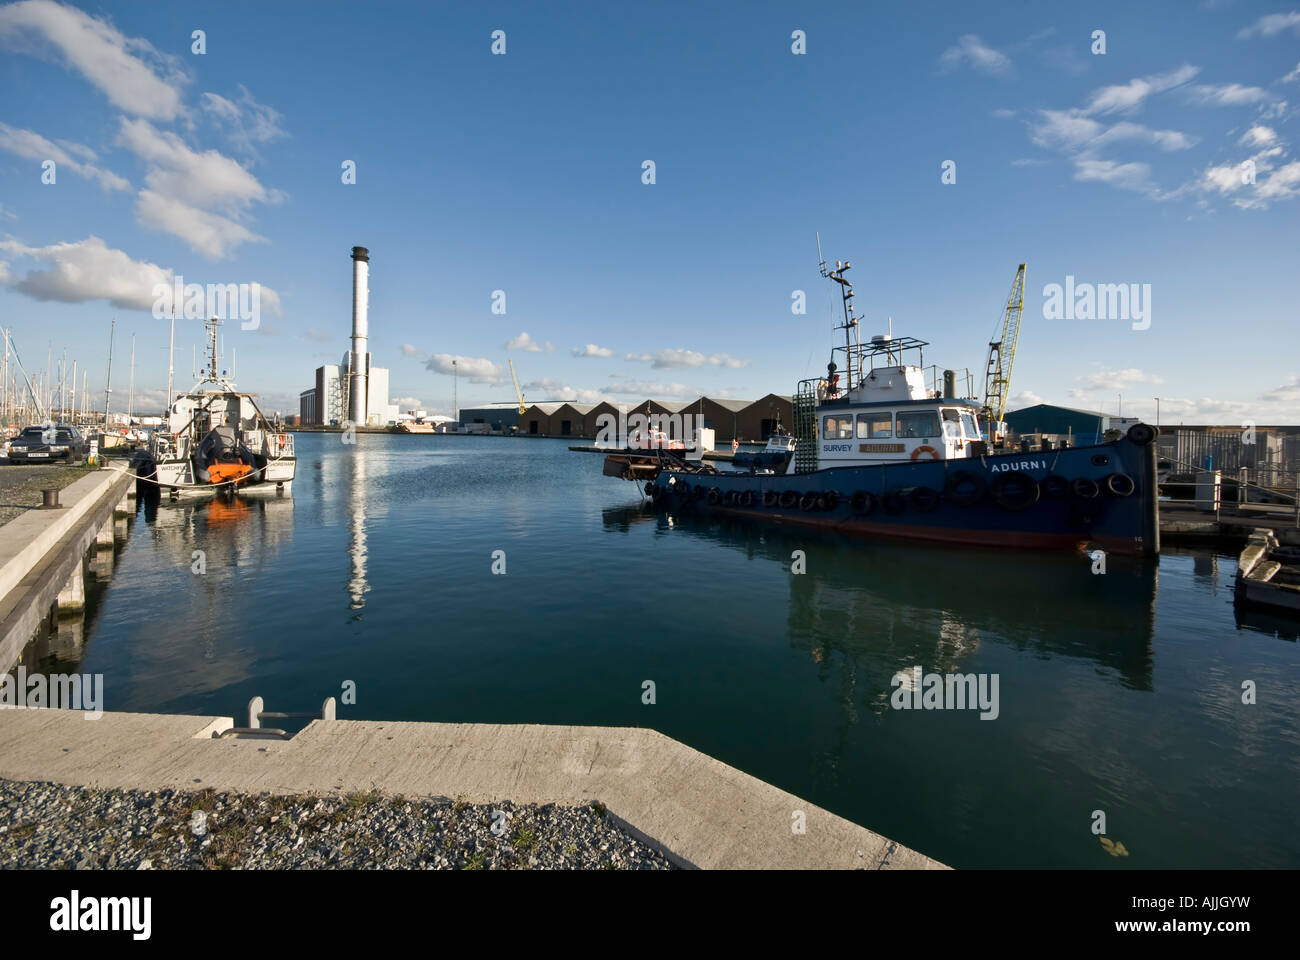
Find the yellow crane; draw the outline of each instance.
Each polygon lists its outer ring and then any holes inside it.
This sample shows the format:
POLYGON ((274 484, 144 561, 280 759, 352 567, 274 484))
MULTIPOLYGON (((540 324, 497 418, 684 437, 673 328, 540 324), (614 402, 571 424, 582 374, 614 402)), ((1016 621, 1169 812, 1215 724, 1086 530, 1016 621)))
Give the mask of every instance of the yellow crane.
POLYGON ((1004 418, 1009 394, 1010 381, 1023 309, 1024 286, 1026 277, 1026 263, 1019 266, 1008 296, 1001 323, 1001 337, 989 344, 983 409, 982 413, 990 441, 997 441, 1002 438, 994 435, 1004 418))
POLYGON ((508 362, 511 372, 513 382, 517 397, 519 413, 522 414, 525 412, 526 408, 524 397, 520 390, 513 365, 512 359, 508 358, 508 362))

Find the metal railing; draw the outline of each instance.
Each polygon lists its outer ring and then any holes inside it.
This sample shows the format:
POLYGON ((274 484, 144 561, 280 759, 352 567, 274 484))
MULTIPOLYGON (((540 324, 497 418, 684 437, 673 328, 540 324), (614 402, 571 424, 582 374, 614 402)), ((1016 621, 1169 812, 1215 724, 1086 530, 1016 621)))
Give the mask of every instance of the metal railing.
POLYGON ((1249 479, 1250 468, 1240 467, 1235 477, 1225 477, 1223 471, 1200 467, 1170 458, 1162 458, 1170 463, 1179 476, 1190 473, 1191 480, 1165 480, 1158 482, 1161 490, 1192 488, 1192 497, 1170 497, 1170 504, 1185 505, 1214 514, 1216 521, 1220 520, 1224 508, 1235 509, 1237 516, 1254 512, 1276 513, 1291 512, 1296 527, 1300 529, 1300 487, 1296 483, 1296 474, 1290 474, 1292 492, 1288 493, 1273 485, 1265 485, 1257 481, 1249 479), (1225 478, 1236 487, 1233 499, 1225 500, 1223 492, 1225 478), (1265 498, 1279 498, 1290 503, 1277 503, 1265 498), (1258 497, 1251 500, 1251 491, 1257 491, 1258 497))

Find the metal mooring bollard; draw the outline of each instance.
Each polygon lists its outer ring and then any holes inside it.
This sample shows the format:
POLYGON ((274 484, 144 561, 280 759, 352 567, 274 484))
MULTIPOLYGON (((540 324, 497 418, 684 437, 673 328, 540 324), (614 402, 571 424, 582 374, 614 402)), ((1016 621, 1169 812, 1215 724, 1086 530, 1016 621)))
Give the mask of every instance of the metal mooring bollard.
POLYGON ((41 509, 58 509, 62 506, 59 502, 59 488, 42 488, 43 502, 41 509))

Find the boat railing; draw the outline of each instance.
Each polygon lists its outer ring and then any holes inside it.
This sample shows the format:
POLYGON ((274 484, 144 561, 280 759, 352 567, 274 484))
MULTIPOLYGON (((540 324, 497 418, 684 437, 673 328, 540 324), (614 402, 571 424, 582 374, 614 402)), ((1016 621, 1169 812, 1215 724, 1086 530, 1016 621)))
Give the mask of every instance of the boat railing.
POLYGON ((264 436, 264 454, 272 459, 294 456, 294 436, 290 433, 278 433, 266 432, 264 436))

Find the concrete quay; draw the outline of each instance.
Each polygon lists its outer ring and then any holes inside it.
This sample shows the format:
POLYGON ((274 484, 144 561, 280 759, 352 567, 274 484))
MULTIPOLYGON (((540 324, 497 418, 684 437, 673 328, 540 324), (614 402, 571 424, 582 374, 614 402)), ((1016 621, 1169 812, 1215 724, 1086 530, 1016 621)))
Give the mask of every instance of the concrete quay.
POLYGON ((0 674, 11 670, 43 621, 53 611, 77 612, 85 606, 84 573, 87 553, 93 545, 107 543, 111 549, 115 513, 130 513, 136 478, 119 470, 96 470, 60 491, 60 509, 30 509, 0 528, 0 674))
POLYGON ((234 725, 232 718, 106 712, 97 720, 66 710, 0 710, 0 778, 93 787, 322 795, 370 791, 412 797, 463 798, 471 803, 500 802, 577 805, 600 801, 623 829, 661 851, 680 866, 719 869, 809 868, 814 869, 947 869, 943 864, 833 814, 654 731, 642 728, 315 720, 290 740, 215 738, 234 725), (805 833, 793 830, 801 814, 805 833))

